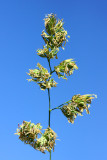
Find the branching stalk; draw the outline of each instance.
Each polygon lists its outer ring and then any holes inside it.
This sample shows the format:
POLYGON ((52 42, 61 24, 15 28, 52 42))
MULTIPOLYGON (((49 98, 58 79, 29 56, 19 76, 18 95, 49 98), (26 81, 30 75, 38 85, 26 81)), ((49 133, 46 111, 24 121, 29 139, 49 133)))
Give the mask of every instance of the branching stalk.
POLYGON ((61 105, 62 106, 66 103, 64 103, 55 108, 51 109, 51 111, 57 109, 61 109, 61 105))
POLYGON ((57 107, 50 110, 51 111, 52 111, 56 109, 62 109, 59 107, 57 107))
POLYGON ((50 74, 54 73, 55 71, 54 69, 53 72, 52 70, 50 74))

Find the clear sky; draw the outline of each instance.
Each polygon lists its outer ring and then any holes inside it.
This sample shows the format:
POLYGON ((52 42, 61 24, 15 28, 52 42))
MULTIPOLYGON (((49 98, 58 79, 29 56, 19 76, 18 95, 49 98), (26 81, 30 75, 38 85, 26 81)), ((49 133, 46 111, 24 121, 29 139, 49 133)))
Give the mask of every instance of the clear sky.
POLYGON ((65 23, 64 27, 68 32, 71 38, 67 44, 64 51, 61 48, 58 54, 59 59, 51 61, 53 67, 63 60, 70 58, 74 58, 79 68, 73 75, 69 77, 67 81, 62 79, 58 79, 55 75, 55 79, 58 83, 57 88, 51 89, 51 108, 56 107, 64 102, 69 101, 74 94, 89 94, 93 93, 98 95, 98 99, 93 100, 90 110, 91 114, 89 115, 84 114, 84 116, 76 119, 74 124, 69 124, 66 118, 59 110, 53 112, 51 116, 51 128, 57 133, 59 141, 56 142, 55 152, 52 155, 52 160, 96 160, 107 160, 107 108, 106 104, 107 98, 107 26, 107 0, 68 0, 64 1, 60 0, 56 0, 52 1, 48 0, 38 0, 40 1, 32 0, 0 0, 0 67, 1 71, 0 78, 1 83, 0 88, 0 104, 1 108, 0 113, 0 129, 1 127, 0 135, 0 160, 43 160, 47 160, 49 156, 48 152, 45 156, 40 152, 35 150, 28 145, 24 145, 14 134, 16 132, 17 124, 21 124, 23 120, 35 122, 35 124, 40 122, 44 129, 48 127, 48 98, 47 91, 41 91, 38 85, 27 81, 29 77, 26 73, 32 68, 35 68, 38 62, 47 68, 48 66, 47 61, 41 58, 36 54, 36 50, 42 47, 44 43, 40 35, 44 28, 44 24, 43 20, 46 14, 53 13, 57 14, 57 17, 63 18, 65 23))

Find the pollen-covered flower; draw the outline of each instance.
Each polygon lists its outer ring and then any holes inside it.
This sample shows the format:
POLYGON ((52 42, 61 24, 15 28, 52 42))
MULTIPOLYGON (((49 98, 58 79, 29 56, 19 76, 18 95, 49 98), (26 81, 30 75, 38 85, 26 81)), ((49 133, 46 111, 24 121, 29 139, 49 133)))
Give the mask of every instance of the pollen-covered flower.
POLYGON ((46 45, 42 48, 44 49, 39 49, 37 50, 37 54, 42 57, 47 57, 45 58, 53 59, 55 56, 56 60, 58 58, 57 56, 58 50, 59 52, 59 47, 62 47, 63 49, 63 45, 65 46, 67 39, 67 37, 69 38, 69 36, 67 36, 67 35, 67 31, 63 28, 64 23, 62 18, 62 20, 57 19, 56 15, 52 14, 48 14, 44 20, 45 24, 45 30, 43 30, 41 35, 43 39, 44 40, 46 45))
POLYGON ((68 121, 68 122, 73 123, 74 123, 74 121, 77 116, 78 115, 82 116, 82 113, 85 109, 87 114, 91 113, 89 112, 89 108, 92 100, 93 99, 97 97, 96 95, 89 94, 83 95, 77 94, 79 95, 74 95, 71 100, 65 103, 64 104, 62 108, 61 109, 62 113, 67 117, 68 121))
POLYGON ((14 133, 20 137, 18 138, 26 144, 29 144, 31 146, 35 149, 41 151, 42 153, 46 153, 44 152, 47 151, 49 152, 53 149, 54 152, 55 141, 56 139, 56 134, 49 126, 47 129, 46 128, 44 133, 40 132, 42 131, 42 125, 41 127, 40 123, 36 124, 36 125, 33 123, 25 121, 23 121, 22 125, 19 125, 16 133, 14 133), (39 134, 39 138, 38 136, 39 134))
POLYGON ((33 78, 32 79, 28 79, 28 81, 34 81, 35 82, 40 86, 41 90, 44 90, 52 87, 56 87, 56 83, 57 84, 54 80, 52 77, 52 79, 50 78, 51 76, 48 72, 48 70, 43 67, 43 66, 38 63, 37 66, 40 68, 38 69, 30 69, 28 75, 29 75, 33 78))
POLYGON ((74 73, 73 72, 73 71, 78 69, 77 64, 76 66, 75 61, 72 60, 74 59, 69 59, 62 61, 59 65, 54 67, 55 69, 55 71, 60 79, 61 76, 63 79, 67 79, 65 75, 69 76, 74 73))
POLYGON ((53 46, 58 48, 59 47, 61 46, 62 47, 63 42, 65 46, 67 39, 66 40, 67 33, 66 29, 65 31, 63 27, 64 24, 63 19, 59 20, 57 20, 56 15, 52 14, 48 14, 46 18, 44 19, 45 23, 46 32, 44 31, 42 32, 42 36, 46 44, 49 45, 50 48, 53 48, 53 46))
POLYGON ((38 151, 40 148, 40 151, 44 152, 46 149, 49 153, 53 148, 53 152, 54 150, 55 142, 56 138, 56 134, 50 127, 46 129, 44 133, 45 134, 42 134, 41 138, 38 139, 36 145, 37 147, 38 145, 38 151))
POLYGON ((38 135, 41 135, 42 125, 41 127, 40 123, 36 124, 36 125, 33 123, 25 121, 24 120, 22 124, 18 126, 17 132, 14 134, 17 134, 18 135, 20 140, 27 144, 33 145, 34 142, 37 137, 38 139, 38 135))

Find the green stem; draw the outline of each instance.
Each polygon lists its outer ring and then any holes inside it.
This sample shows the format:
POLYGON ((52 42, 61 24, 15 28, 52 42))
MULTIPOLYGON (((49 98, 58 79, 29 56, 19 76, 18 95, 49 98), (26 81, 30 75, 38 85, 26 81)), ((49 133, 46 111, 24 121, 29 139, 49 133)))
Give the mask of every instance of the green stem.
POLYGON ((50 63, 50 59, 47 58, 49 64, 50 72, 51 74, 52 72, 52 71, 50 63))
POLYGON ((50 110, 51 111, 52 111, 56 109, 62 109, 59 107, 57 107, 50 110))
POLYGON ((50 110, 51 111, 57 109, 61 109, 61 106, 65 104, 62 104, 57 107, 50 110))
POLYGON ((48 92, 49 104, 49 118, 48 125, 50 128, 50 115, 51 111, 50 104, 50 89, 48 87, 48 92))
MULTIPOLYGON (((50 128, 50 118, 51 110, 50 97, 50 89, 48 87, 48 92, 49 104, 49 118, 48 125, 50 128)), ((51 74, 52 72, 52 71, 50 63, 50 59, 47 58, 49 64, 50 72, 51 74)), ((51 150, 50 152, 50 160, 51 160, 51 150)))
POLYGON ((51 150, 50 152, 50 160, 51 160, 51 150))
POLYGON ((54 69, 53 72, 52 70, 50 74, 54 73, 55 71, 54 69))
POLYGON ((57 109, 61 109, 61 107, 65 104, 67 104, 73 100, 70 100, 62 104, 55 108, 49 110, 51 111, 57 109))

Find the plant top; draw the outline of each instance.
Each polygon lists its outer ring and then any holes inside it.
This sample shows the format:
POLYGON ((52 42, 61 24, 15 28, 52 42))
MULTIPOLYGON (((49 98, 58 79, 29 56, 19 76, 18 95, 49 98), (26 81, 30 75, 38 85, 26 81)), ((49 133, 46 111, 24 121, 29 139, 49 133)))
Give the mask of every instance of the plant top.
POLYGON ((47 130, 46 128, 43 134, 42 131, 42 127, 39 123, 35 125, 34 123, 29 122, 25 121, 20 125, 18 125, 18 128, 16 134, 20 137, 18 138, 26 144, 28 144, 31 146, 35 149, 40 151, 44 154, 47 150, 50 154, 50 160, 51 160, 51 150, 53 149, 54 152, 55 141, 57 136, 55 132, 52 130, 50 126, 51 116, 50 116, 52 111, 58 109, 61 111, 68 120, 69 123, 74 123, 74 121, 78 115, 82 116, 83 115, 83 111, 86 110, 86 113, 89 114, 89 108, 91 103, 94 98, 97 98, 97 96, 93 94, 89 94, 83 95, 78 94, 73 96, 72 99, 54 108, 51 108, 50 101, 51 103, 50 94, 50 89, 57 86, 57 82, 52 78, 52 74, 55 73, 59 77, 57 78, 62 78, 67 80, 68 77, 73 74, 74 71, 78 69, 78 66, 77 66, 75 61, 71 58, 63 61, 58 64, 60 65, 54 66, 53 70, 51 67, 51 60, 54 59, 58 59, 58 52, 60 47, 64 48, 65 44, 66 45, 68 35, 67 36, 67 32, 63 27, 64 24, 63 19, 57 19, 56 15, 54 14, 48 14, 44 20, 45 25, 45 29, 43 30, 41 35, 45 43, 45 44, 42 49, 38 49, 36 54, 45 59, 47 59, 49 66, 49 71, 45 68, 39 63, 37 63, 37 68, 35 69, 30 69, 28 75, 32 78, 27 81, 32 81, 38 84, 41 90, 47 90, 48 92, 49 104, 49 118, 47 130))

